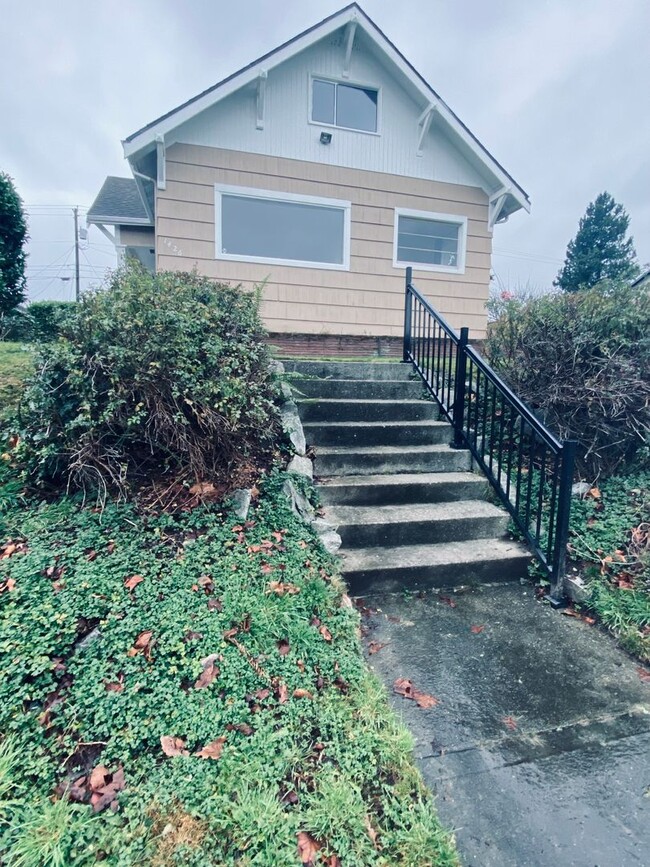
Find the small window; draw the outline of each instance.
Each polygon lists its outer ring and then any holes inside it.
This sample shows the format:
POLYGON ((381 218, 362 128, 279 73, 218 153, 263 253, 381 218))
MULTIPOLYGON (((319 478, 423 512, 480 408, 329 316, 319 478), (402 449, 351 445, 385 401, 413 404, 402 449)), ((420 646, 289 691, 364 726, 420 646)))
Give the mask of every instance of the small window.
POLYGON ((378 90, 355 85, 312 79, 312 121, 344 128, 369 132, 377 132, 378 104, 378 90))
POLYGON ((216 257, 222 259, 345 269, 349 268, 349 239, 350 203, 333 200, 231 187, 217 187, 216 244, 216 257))
POLYGON ((424 270, 436 270, 463 273, 465 266, 465 254, 467 222, 465 218, 416 211, 398 210, 396 214, 395 231, 395 266, 413 265, 424 270))

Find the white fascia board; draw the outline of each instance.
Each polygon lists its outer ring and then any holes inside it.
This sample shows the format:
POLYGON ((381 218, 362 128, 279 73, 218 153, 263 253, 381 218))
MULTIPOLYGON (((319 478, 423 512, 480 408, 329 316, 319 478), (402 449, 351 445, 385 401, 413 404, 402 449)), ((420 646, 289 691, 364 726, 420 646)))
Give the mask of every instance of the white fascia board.
POLYGON ((291 42, 284 47, 227 81, 222 85, 161 120, 154 126, 144 130, 131 141, 123 141, 124 155, 127 159, 149 145, 158 135, 163 136, 201 112, 239 90, 246 85, 256 80, 264 70, 269 71, 339 29, 348 22, 359 18, 355 10, 349 10, 325 22, 318 28, 291 42))
POLYGON ((153 228, 153 223, 149 220, 144 218, 140 219, 136 218, 122 218, 111 216, 95 216, 86 218, 89 225, 100 225, 100 224, 117 226, 122 225, 126 225, 139 226, 153 228))

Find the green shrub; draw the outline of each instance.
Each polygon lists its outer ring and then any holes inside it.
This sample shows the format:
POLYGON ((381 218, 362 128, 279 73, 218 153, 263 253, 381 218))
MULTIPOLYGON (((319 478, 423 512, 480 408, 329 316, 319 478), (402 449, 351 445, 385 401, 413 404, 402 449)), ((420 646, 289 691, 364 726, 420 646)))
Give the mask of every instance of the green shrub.
POLYGON ((523 299, 503 297, 492 303, 493 322, 489 326, 486 352, 491 362, 520 396, 563 438, 575 438, 579 443, 578 470, 593 480, 602 474, 608 475, 647 456, 650 433, 650 299, 647 289, 625 285, 601 284, 593 290, 523 299))
POLYGON ((112 489, 123 495, 139 483, 167 474, 172 481, 226 483, 244 468, 266 460, 275 443, 276 420, 273 383, 259 315, 259 296, 213 282, 194 273, 164 272, 153 276, 134 263, 110 275, 106 287, 82 298, 75 315, 62 322, 60 340, 43 347, 23 402, 20 455, 33 481, 68 485, 103 494, 112 489))
POLYGON ((35 342, 49 342, 56 340, 70 318, 75 314, 77 307, 76 302, 52 301, 33 302, 27 307, 26 314, 29 320, 28 339, 35 342))

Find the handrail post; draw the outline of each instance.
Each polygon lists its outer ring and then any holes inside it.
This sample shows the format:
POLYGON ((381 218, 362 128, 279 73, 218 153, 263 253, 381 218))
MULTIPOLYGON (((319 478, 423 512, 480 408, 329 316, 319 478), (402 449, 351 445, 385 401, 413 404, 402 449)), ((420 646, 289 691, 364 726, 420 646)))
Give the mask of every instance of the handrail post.
POLYGON ((551 579, 551 588, 547 598, 554 607, 560 607, 564 601, 564 584, 569 525, 574 467, 577 443, 571 440, 565 440, 562 444, 562 454, 560 472, 560 482, 558 494, 558 505, 555 546, 551 579))
POLYGON ((412 282, 412 267, 406 267, 405 280, 405 300, 404 323, 403 346, 403 362, 409 362, 411 349, 411 332, 412 306, 410 290, 412 282))
POLYGON ((465 445, 463 429, 464 425, 464 415, 466 388, 466 350, 469 338, 469 330, 466 326, 460 329, 460 338, 457 346, 454 399, 453 410, 453 421, 454 435, 452 447, 461 450, 465 445))

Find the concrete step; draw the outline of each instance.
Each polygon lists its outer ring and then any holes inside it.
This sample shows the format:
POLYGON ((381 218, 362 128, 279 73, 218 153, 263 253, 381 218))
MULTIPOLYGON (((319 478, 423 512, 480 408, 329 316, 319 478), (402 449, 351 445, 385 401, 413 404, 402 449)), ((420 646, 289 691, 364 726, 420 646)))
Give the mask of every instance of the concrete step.
POLYGON ((282 361, 287 373, 296 372, 307 376, 325 378, 372 380, 408 380, 413 374, 413 365, 399 362, 344 362, 320 360, 307 361, 286 359, 282 361))
POLYGON ((498 538, 506 533, 509 517, 507 513, 486 501, 471 500, 455 502, 373 506, 333 506, 326 509, 324 518, 336 527, 346 551, 356 548, 363 548, 445 543, 482 538, 498 538))
POLYGON ((422 400, 360 400, 314 399, 297 401, 298 410, 303 423, 321 421, 339 421, 343 422, 356 421, 362 422, 438 420, 438 407, 434 402, 422 400))
POLYGON ((520 543, 502 539, 478 539, 439 544, 398 547, 380 547, 351 549, 343 552, 342 571, 352 595, 360 595, 371 592, 400 592, 406 589, 422 589, 474 585, 494 581, 516 580, 526 577, 531 555, 520 543))
POLYGON ((489 488, 486 479, 476 474, 459 472, 415 473, 388 475, 343 476, 334 478, 318 486, 318 491, 322 505, 358 505, 362 506, 455 501, 473 499, 484 499, 489 488))
POLYGON ((453 430, 447 422, 425 420, 424 421, 392 422, 311 422, 303 425, 307 443, 317 446, 372 446, 376 445, 395 446, 400 445, 449 444, 453 438, 453 430))
POLYGON ((328 379, 292 379, 292 385, 295 391, 295 400, 304 397, 332 398, 343 399, 414 400, 424 398, 427 394, 420 380, 373 380, 351 379, 347 380, 330 378, 328 379))
POLYGON ((367 448, 357 447, 353 448, 333 447, 319 448, 316 452, 314 470, 319 479, 333 476, 357 476, 364 473, 373 474, 419 473, 466 471, 470 469, 470 453, 465 450, 455 450, 446 445, 427 445, 423 446, 379 446, 367 448))

